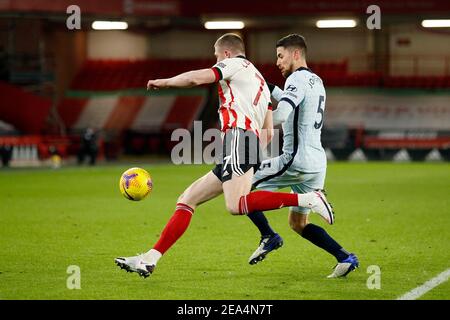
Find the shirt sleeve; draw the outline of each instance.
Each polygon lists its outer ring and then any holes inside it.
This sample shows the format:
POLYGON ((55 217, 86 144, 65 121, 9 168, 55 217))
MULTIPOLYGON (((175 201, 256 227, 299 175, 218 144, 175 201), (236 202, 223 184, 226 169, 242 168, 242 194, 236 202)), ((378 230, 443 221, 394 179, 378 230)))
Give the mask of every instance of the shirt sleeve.
POLYGON ((278 105, 277 109, 273 112, 273 126, 276 126, 285 122, 292 111, 294 109, 285 102, 280 102, 278 105))
POLYGON ((216 76, 216 82, 222 80, 227 80, 229 79, 240 70, 245 67, 244 66, 243 62, 242 64, 242 59, 229 58, 221 61, 215 64, 212 68, 216 76))
POLYGON ((285 83, 284 90, 279 89, 279 90, 274 89, 272 92, 272 97, 279 101, 277 108, 273 113, 273 126, 284 123, 288 117, 292 110, 299 106, 304 98, 305 94, 305 90, 304 85, 299 77, 294 75, 289 76, 285 83))
POLYGON ((305 94, 305 89, 303 84, 300 78, 294 74, 288 77, 285 83, 284 89, 281 95, 279 95, 279 102, 285 101, 290 104, 292 108, 296 107, 301 103, 304 98, 305 94))
POLYGON ((276 101, 280 101, 283 96, 284 93, 282 89, 281 89, 277 86, 275 85, 271 93, 272 99, 273 97, 276 101))

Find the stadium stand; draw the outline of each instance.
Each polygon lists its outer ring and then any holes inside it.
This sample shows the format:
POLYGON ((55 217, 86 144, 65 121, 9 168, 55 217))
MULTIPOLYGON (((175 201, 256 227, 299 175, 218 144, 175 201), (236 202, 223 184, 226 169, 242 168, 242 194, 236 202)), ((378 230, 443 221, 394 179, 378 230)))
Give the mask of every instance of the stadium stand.
POLYGON ((0 114, 3 121, 13 124, 16 128, 22 132, 30 134, 37 134, 42 132, 46 126, 46 122, 51 106, 51 100, 33 94, 25 91, 21 88, 4 82, 0 82, 0 114), (17 112, 19 110, 22 112, 17 112))
MULTIPOLYGON (((86 60, 73 79, 66 95, 57 106, 57 111, 69 134, 62 138, 42 136, 31 139, 38 152, 40 158, 50 157, 49 149, 50 145, 57 146, 57 152, 63 157, 76 154, 79 143, 79 132, 88 127, 93 127, 109 133, 119 139, 131 141, 127 149, 133 153, 168 151, 172 146, 168 137, 175 128, 192 129, 193 121, 198 119, 211 94, 204 88, 193 94, 185 91, 168 91, 163 94, 149 95, 144 87, 150 75, 154 78, 168 77, 186 71, 214 65, 214 61, 209 59, 143 59, 139 60, 111 59, 86 60)), ((433 90, 450 88, 450 76, 394 76, 386 75, 381 72, 350 72, 348 60, 336 62, 310 62, 309 67, 322 78, 327 87, 346 87, 355 88, 418 89, 433 90)), ((24 134, 38 134, 44 132, 51 107, 50 99, 43 98, 6 83, 0 83, 1 103, 0 110, 3 120, 12 124, 24 134), (15 107, 25 111, 33 107, 33 116, 17 117, 15 107)), ((411 151, 436 149, 445 150, 450 149, 447 136, 436 139, 426 140, 396 139, 392 140, 366 135, 363 130, 356 143, 353 128, 342 128, 337 130, 347 138, 339 140, 342 146, 336 146, 333 138, 327 139, 328 131, 324 130, 324 145, 328 145, 338 159, 348 158, 355 148, 361 148, 369 154, 374 150, 399 150, 404 147, 411 151)), ((282 86, 285 81, 274 63, 262 63, 256 65, 269 82, 282 86)), ((29 145, 29 138, 24 139, 12 140, 18 146, 29 145)), ((103 146, 102 140, 101 150, 109 148, 103 146)), ((113 149, 121 149, 116 145, 113 149)))
MULTIPOLYGON (((155 77, 167 77, 181 72, 213 65, 215 61, 202 59, 179 59, 175 60, 165 59, 147 59, 134 61, 128 60, 88 60, 72 82, 71 90, 90 90, 103 91, 136 88, 141 88, 146 83, 149 74, 155 77)), ((348 66, 348 60, 337 62, 317 62, 309 63, 309 67, 324 80, 327 86, 377 87, 398 88, 418 88, 429 89, 450 88, 450 76, 389 76, 377 71, 355 72, 350 72, 348 66)), ((275 63, 256 64, 267 80, 281 86, 284 81, 275 63)))

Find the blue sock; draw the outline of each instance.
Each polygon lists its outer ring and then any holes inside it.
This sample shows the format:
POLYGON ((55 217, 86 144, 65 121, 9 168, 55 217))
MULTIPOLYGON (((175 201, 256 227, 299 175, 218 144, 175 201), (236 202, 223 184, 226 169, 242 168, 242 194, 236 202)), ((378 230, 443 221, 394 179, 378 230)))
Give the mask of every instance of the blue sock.
POLYGON ((322 228, 316 225, 310 223, 306 225, 301 234, 301 236, 308 240, 317 246, 323 249, 334 256, 339 263, 349 257, 349 253, 343 249, 341 245, 340 245, 322 228))
POLYGON ((275 233, 270 226, 268 221, 263 212, 261 211, 257 211, 247 214, 247 215, 260 231, 262 237, 272 236, 276 234, 275 233))

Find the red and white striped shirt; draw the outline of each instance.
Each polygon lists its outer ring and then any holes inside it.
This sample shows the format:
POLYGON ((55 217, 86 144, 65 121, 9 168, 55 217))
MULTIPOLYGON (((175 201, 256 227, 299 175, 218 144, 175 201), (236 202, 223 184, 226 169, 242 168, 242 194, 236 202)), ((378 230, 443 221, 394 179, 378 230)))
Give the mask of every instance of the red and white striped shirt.
POLYGON ((224 133, 227 129, 238 127, 247 130, 253 130, 258 136, 263 125, 267 110, 271 109, 270 100, 270 91, 262 75, 251 62, 242 56, 238 56, 231 58, 225 59, 213 66, 212 69, 216 76, 216 82, 218 82, 218 90, 220 102, 219 113, 221 129, 224 133))

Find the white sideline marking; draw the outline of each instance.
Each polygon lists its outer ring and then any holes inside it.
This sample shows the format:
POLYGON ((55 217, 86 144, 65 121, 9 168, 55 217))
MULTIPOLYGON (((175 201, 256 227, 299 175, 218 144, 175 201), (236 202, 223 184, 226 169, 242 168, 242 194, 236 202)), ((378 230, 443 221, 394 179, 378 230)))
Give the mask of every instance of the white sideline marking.
POLYGON ((416 288, 397 298, 397 300, 414 300, 420 297, 437 286, 443 283, 449 279, 450 277, 450 268, 449 268, 437 276, 426 282, 422 285, 416 288))

